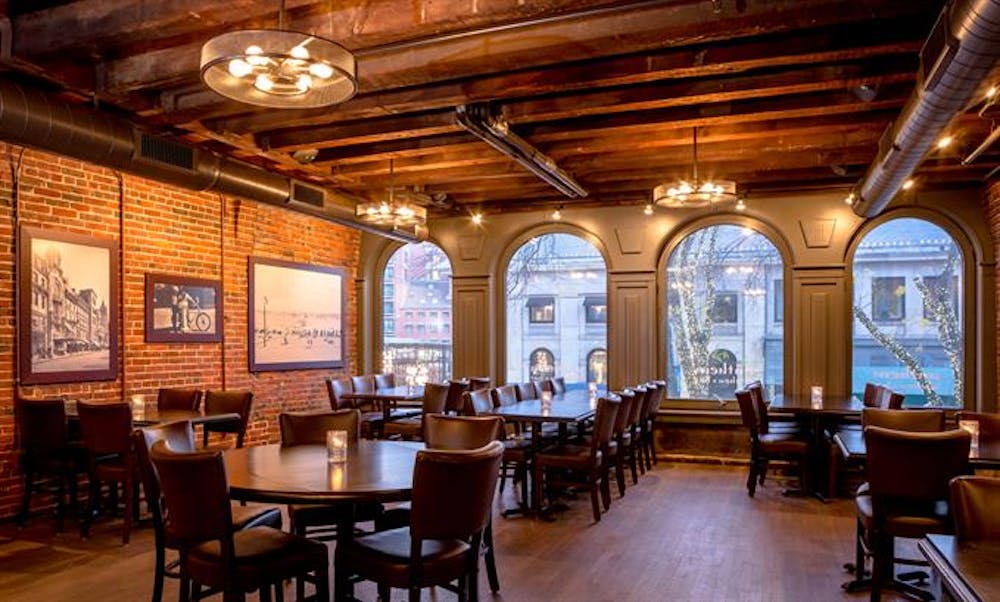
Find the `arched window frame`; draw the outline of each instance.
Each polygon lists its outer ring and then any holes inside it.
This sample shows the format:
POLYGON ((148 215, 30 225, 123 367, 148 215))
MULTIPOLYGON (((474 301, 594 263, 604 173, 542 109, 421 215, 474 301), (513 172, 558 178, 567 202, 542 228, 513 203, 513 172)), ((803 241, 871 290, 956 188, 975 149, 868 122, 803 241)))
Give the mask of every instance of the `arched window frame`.
POLYGON ((557 376, 558 376, 557 365, 557 361, 552 351, 548 347, 535 347, 528 355, 529 361, 529 379, 533 381, 540 381, 557 376), (545 375, 537 375, 531 374, 532 366, 532 359, 540 353, 547 355, 550 364, 552 368, 552 373, 545 375))
POLYGON ((794 304, 792 300, 792 267, 795 263, 793 248, 779 229, 763 220, 741 214, 723 213, 714 215, 700 217, 681 224, 665 237, 665 243, 661 251, 657 265, 658 296, 657 300, 658 340, 658 354, 657 369, 663 371, 662 378, 668 378, 667 370, 668 350, 667 346, 668 332, 667 292, 669 284, 667 273, 670 258, 673 252, 687 236, 697 231, 711 226, 728 225, 751 229, 767 238, 780 254, 783 265, 783 281, 782 286, 784 311, 782 323, 783 389, 790 392, 793 378, 793 357, 794 347, 792 337, 793 314, 794 304))
MULTIPOLYGON (((380 372, 384 370, 383 361, 385 348, 384 331, 384 317, 383 313, 384 303, 385 272, 391 259, 402 249, 410 243, 393 242, 384 246, 378 257, 374 270, 375 276, 371 293, 372 303, 371 307, 372 313, 370 336, 372 342, 371 357, 375 371, 380 372)), ((452 351, 449 372, 454 376, 454 330, 452 326, 455 320, 454 299, 454 288, 452 283, 451 305, 447 307, 449 314, 449 338, 452 351)), ((434 245, 447 260, 450 272, 454 276, 454 262, 443 246, 433 239, 427 239, 424 243, 434 245)), ((359 324, 363 319, 363 315, 359 315, 359 324)), ((400 332, 398 323, 395 332, 400 332)))
POLYGON ((605 354, 605 368, 604 381, 602 384, 607 385, 608 370, 607 361, 607 350, 603 347, 598 347, 590 350, 585 357, 586 366, 585 367, 586 379, 588 383, 592 382, 596 382, 592 373, 591 367, 592 359, 596 353, 601 352, 605 354))
POLYGON ((904 207, 888 211, 868 221, 855 230, 845 255, 847 285, 846 323, 853 326, 846 346, 847 390, 850 390, 853 379, 853 331, 854 267, 856 252, 867 235, 880 226, 897 219, 912 218, 924 220, 940 228, 950 235, 962 254, 962 287, 959 293, 963 300, 961 315, 963 338, 963 353, 964 409, 977 409, 981 395, 980 384, 976 378, 976 354, 981 336, 990 336, 980 331, 977 318, 983 300, 976 294, 977 286, 976 264, 979 253, 968 233, 955 221, 946 215, 923 207, 904 207))
MULTIPOLYGON (((600 237, 589 231, 567 222, 556 224, 545 224, 529 228, 519 233, 504 245, 503 250, 491 264, 489 272, 495 275, 494 302, 497 309, 497 338, 496 343, 495 372, 501 380, 505 380, 507 373, 507 356, 508 348, 506 335, 509 318, 506 311, 507 303, 505 288, 507 272, 509 265, 515 254, 525 243, 534 238, 548 234, 567 234, 579 237, 591 244, 600 254, 604 261, 607 274, 611 274, 613 268, 610 255, 600 237)), ((610 303, 610 276, 606 281, 606 292, 610 303)), ((608 333, 612 327, 612 319, 609 310, 608 333)), ((609 381, 612 361, 609 350, 609 381)), ((610 337, 607 337, 605 349, 610 345, 610 337)))

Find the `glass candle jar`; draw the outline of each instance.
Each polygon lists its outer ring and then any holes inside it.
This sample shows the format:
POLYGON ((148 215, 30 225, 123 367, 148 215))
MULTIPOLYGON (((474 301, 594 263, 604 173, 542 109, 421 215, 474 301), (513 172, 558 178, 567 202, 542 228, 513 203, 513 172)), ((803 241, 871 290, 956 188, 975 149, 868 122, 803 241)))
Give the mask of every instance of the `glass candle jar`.
POLYGON ((326 437, 328 457, 328 462, 337 463, 346 461, 347 455, 348 436, 346 430, 332 430, 326 432, 326 437))

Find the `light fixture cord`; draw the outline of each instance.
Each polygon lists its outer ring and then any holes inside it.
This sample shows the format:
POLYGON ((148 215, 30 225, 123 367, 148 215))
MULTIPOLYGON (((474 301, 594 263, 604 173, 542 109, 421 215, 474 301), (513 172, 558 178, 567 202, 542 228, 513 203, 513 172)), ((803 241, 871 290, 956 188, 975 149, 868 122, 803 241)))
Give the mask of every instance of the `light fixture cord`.
POLYGON ((285 0, 279 0, 278 28, 280 30, 284 30, 284 22, 285 4, 285 0))

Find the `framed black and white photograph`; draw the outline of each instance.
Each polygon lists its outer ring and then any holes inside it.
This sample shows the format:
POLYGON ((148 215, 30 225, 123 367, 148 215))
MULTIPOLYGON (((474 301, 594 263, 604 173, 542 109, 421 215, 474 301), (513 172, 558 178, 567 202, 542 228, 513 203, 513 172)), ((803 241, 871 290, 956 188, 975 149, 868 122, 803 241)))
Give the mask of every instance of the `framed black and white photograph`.
POLYGON ((145 341, 150 342, 218 342, 222 340, 222 289, 220 281, 151 273, 146 275, 145 286, 145 341))
POLYGON ((251 372, 275 370, 339 368, 344 367, 343 309, 345 304, 344 269, 251 257, 249 261, 249 368, 251 372))
POLYGON ((117 241, 23 226, 20 230, 18 265, 19 366, 21 383, 42 384, 116 379, 118 365, 117 341, 118 317, 118 252, 117 241))

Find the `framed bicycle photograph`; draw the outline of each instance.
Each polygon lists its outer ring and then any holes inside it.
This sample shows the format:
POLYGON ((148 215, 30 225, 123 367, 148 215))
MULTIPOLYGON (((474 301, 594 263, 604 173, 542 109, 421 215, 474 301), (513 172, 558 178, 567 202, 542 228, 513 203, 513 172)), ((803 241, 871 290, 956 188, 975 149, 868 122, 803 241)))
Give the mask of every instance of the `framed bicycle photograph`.
POLYGON ((251 372, 300 369, 339 368, 345 365, 343 336, 345 295, 344 284, 345 272, 342 268, 304 264, 278 260, 250 257, 249 262, 249 368, 251 372))
POLYGON ((145 342, 220 342, 222 338, 222 286, 220 281, 162 274, 147 273, 145 280, 145 342))
POLYGON ((115 380, 118 370, 118 243, 114 240, 72 233, 22 226, 20 230, 18 285, 19 347, 20 379, 22 384, 39 384, 115 380))

